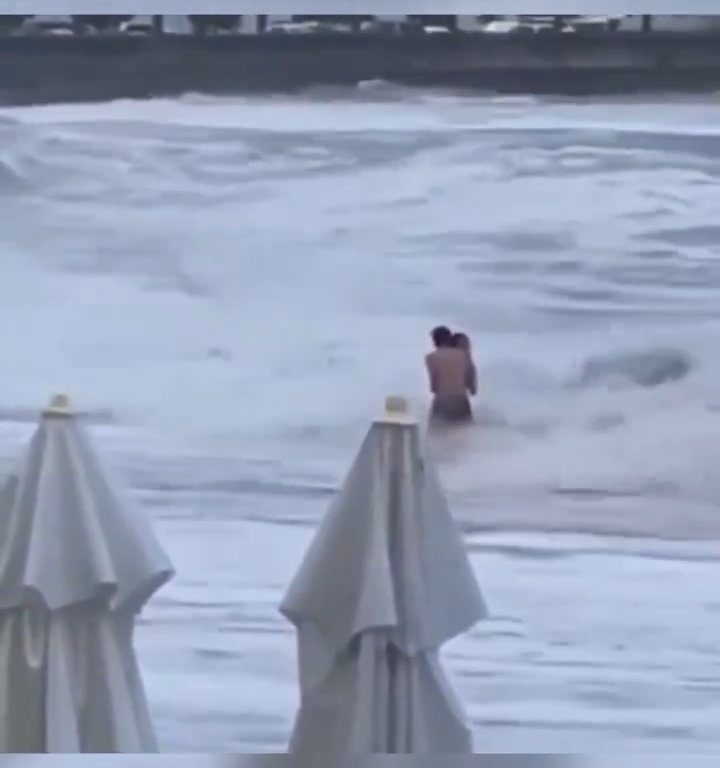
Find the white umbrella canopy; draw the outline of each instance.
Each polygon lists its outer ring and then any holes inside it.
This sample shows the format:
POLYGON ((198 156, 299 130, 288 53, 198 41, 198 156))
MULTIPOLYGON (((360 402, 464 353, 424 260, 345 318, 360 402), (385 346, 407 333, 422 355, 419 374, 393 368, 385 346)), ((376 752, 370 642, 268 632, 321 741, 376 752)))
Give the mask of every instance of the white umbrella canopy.
POLYGON ((297 628, 301 703, 290 745, 290 752, 352 754, 404 753, 425 754, 472 752, 472 739, 462 710, 439 663, 440 646, 465 631, 487 615, 485 604, 434 470, 424 458, 418 424, 407 414, 404 400, 389 397, 386 418, 373 424, 344 482, 281 605, 281 611, 297 628))
POLYGON ((44 414, 23 459, 0 492, 0 752, 155 752, 157 746, 133 646, 133 630, 136 616, 153 593, 173 576, 173 568, 144 516, 126 506, 109 479, 66 398, 58 397, 44 414))

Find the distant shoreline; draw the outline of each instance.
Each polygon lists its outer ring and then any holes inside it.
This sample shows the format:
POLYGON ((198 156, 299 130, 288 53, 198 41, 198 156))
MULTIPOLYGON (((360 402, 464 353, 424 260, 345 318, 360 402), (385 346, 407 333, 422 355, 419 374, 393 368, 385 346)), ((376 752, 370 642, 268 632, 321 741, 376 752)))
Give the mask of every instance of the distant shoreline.
POLYGON ((690 33, 548 34, 531 36, 464 34, 395 37, 383 35, 269 35, 197 38, 192 36, 128 37, 0 37, 0 103, 9 106, 178 96, 189 92, 216 95, 251 93, 291 93, 318 86, 353 86, 365 81, 383 80, 401 85, 451 88, 507 94, 590 96, 653 93, 709 93, 720 90, 720 33, 712 31, 690 33))

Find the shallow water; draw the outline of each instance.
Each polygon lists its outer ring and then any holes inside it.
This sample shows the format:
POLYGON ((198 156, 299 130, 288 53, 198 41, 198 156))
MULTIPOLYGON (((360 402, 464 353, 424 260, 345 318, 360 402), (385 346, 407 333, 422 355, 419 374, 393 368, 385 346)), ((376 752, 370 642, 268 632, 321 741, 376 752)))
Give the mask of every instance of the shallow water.
POLYGON ((421 361, 429 328, 441 320, 468 332, 474 340, 482 387, 477 429, 431 445, 495 618, 447 651, 483 747, 553 751, 589 747, 718 749, 719 657, 709 638, 719 630, 718 607, 709 586, 717 570, 720 392, 720 227, 720 104, 687 100, 581 102, 460 97, 379 86, 355 92, 326 91, 295 98, 165 100, 0 110, 0 332, 5 374, 0 380, 0 473, 18 453, 50 393, 68 390, 90 417, 94 436, 153 515, 180 574, 150 606, 137 640, 165 749, 282 749, 295 705, 292 633, 276 614, 276 602, 385 394, 407 392, 421 413, 427 404, 421 361))
MULTIPOLYGON (((444 657, 473 723, 476 751, 596 753, 611 750, 634 752, 713 753, 720 744, 720 660, 716 642, 720 604, 713 586, 717 565, 715 547, 657 545, 650 542, 561 536, 540 543, 535 535, 468 535, 470 557, 489 604, 492 617, 447 647, 444 657)), ((159 528, 181 571, 176 581, 152 602, 137 636, 147 685, 162 743, 171 751, 199 750, 282 751, 286 745, 297 701, 294 635, 276 608, 309 542, 311 532, 303 526, 275 526, 240 519, 234 514, 203 522, 203 548, 196 546, 198 523, 190 510, 184 515, 162 518, 159 528)), ((253 505, 254 511, 273 513, 260 498, 253 505)))

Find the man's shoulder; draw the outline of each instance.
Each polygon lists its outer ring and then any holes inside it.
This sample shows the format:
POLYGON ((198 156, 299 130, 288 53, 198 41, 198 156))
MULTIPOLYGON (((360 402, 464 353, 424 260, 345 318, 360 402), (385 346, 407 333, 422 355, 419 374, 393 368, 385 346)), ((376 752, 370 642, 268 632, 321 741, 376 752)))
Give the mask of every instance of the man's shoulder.
POLYGON ((436 357, 442 358, 446 358, 451 359, 459 357, 463 355, 463 351, 457 348, 453 347, 442 347, 429 354, 431 354, 436 357))
POLYGON ((425 359, 428 364, 444 364, 452 361, 465 359, 465 354, 459 349, 448 347, 442 347, 426 354, 425 359))

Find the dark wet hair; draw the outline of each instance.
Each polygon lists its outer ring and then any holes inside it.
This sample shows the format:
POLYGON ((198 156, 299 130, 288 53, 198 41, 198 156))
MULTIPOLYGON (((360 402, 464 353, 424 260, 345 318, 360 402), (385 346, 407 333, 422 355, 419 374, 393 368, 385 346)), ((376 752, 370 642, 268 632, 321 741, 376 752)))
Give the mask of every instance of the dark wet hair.
POLYGON ((451 344, 453 337, 453 335, 449 328, 445 326, 438 326, 432 330, 431 334, 434 344, 438 347, 447 346, 451 344))

